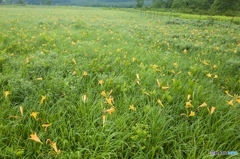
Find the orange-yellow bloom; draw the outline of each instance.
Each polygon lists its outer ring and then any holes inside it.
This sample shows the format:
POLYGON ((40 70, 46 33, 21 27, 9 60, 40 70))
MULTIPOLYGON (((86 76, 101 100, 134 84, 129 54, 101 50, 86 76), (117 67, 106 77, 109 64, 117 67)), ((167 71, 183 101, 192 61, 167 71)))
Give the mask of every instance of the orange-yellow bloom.
POLYGON ((130 105, 129 109, 135 111, 136 111, 136 107, 135 109, 134 105, 130 105))
POLYGON ((218 78, 218 75, 216 75, 212 78, 218 78))
POLYGON ((158 102, 160 106, 164 107, 164 106, 159 98, 157 101, 158 102))
POLYGON ((105 82, 103 80, 99 80, 98 83, 100 85, 101 85, 105 82))
POLYGON ((205 102, 198 107, 206 107, 207 105, 205 102))
POLYGON ((224 92, 228 95, 228 96, 233 97, 231 94, 230 95, 228 90, 224 92))
POLYGON ((41 77, 38 78, 35 79, 39 81, 43 80, 43 78, 41 77))
POLYGON ((104 91, 103 90, 100 94, 105 97, 107 96, 106 92, 104 91))
POLYGON ((23 116, 23 107, 21 106, 19 107, 21 115, 23 116))
POLYGON ((214 112, 215 111, 215 107, 211 107, 210 115, 212 115, 214 112))
POLYGON ((103 126, 106 122, 106 115, 103 115, 102 118, 103 122, 103 126))
POLYGON ((11 95, 10 91, 6 91, 5 90, 4 95, 6 99, 10 93, 11 95))
POLYGON ((82 100, 85 104, 86 103, 87 97, 88 96, 84 95, 82 96, 82 100))
POLYGON ((115 110, 114 106, 110 107, 112 108, 106 110, 104 109, 105 114, 106 112, 110 114, 111 115, 115 110))
POLYGON ((163 86, 160 88, 163 90, 169 89, 171 87, 163 86))
POLYGON ((30 138, 28 139, 30 139, 37 142, 42 143, 40 139, 38 137, 35 131, 33 134, 30 134, 30 138))
POLYGON ((85 70, 82 74, 83 76, 87 76, 88 74, 85 70))
POLYGON ((153 69, 157 69, 159 67, 155 64, 153 65, 152 66, 153 69))
POLYGON ((26 63, 30 63, 28 62, 30 61, 28 57, 26 59, 26 63))
POLYGON ((40 103, 41 104, 46 100, 46 96, 42 96, 40 103))
POLYGON ((76 65, 76 62, 74 58, 72 58, 72 62, 76 65))
POLYGON ((204 61, 200 61, 205 65, 209 65, 205 60, 204 61))
POLYGON ((111 96, 108 98, 106 98, 107 103, 112 106, 113 106, 113 97, 111 96))
POLYGON ((42 124, 42 128, 43 126, 46 133, 48 127, 52 125, 51 123, 47 124, 42 124))
POLYGON ((136 74, 137 80, 140 80, 139 74, 136 74))
POLYGON ((212 77, 210 76, 212 76, 209 72, 206 76, 210 78, 212 77))
POLYGON ((195 116, 195 112, 191 111, 189 115, 190 116, 195 116))
POLYGON ((187 49, 184 49, 183 53, 186 54, 187 53, 187 49))
POLYGON ((227 101, 227 104, 230 106, 234 106, 233 101, 234 100, 229 100, 231 101, 227 101))
POLYGON ((33 112, 29 115, 31 116, 35 119, 37 120, 37 118, 36 118, 39 113, 40 112, 33 112))
POLYGON ((47 139, 46 143, 47 145, 49 141, 50 145, 58 155, 59 154, 62 152, 58 149, 57 150, 56 142, 53 142, 49 139, 47 139))
POLYGON ((161 85, 161 84, 157 78, 156 80, 159 88, 161 85))
POLYGON ((191 100, 187 102, 186 103, 186 108, 190 108, 194 106, 191 104, 191 100))

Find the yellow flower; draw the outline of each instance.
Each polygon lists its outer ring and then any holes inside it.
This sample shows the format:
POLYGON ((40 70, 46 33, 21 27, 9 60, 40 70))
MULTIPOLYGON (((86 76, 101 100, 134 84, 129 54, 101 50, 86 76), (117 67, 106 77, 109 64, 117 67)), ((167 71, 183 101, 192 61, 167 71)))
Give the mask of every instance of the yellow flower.
POLYGON ((99 80, 98 83, 98 84, 102 86, 102 84, 105 82, 103 80, 99 80))
POLYGON ((237 102, 240 103, 240 99, 236 99, 237 102))
POLYGON ((175 74, 175 72, 172 68, 171 73, 175 74))
POLYGON ((224 92, 228 95, 228 96, 233 97, 231 94, 230 95, 228 90, 224 92))
POLYGON ((212 76, 209 72, 206 76, 210 78, 212 77, 210 76, 212 76))
POLYGON ((129 109, 135 111, 136 111, 136 107, 135 109, 134 105, 130 105, 129 109))
POLYGON ((214 78, 218 78, 218 75, 215 75, 214 78))
POLYGON ((33 134, 30 134, 30 138, 28 139, 30 139, 37 142, 42 143, 40 139, 38 137, 35 131, 33 134))
POLYGON ((185 48, 183 52, 185 55, 187 52, 187 50, 185 48))
POLYGON ((6 91, 5 90, 4 95, 6 99, 10 93, 11 95, 10 91, 6 91))
POLYGON ((53 142, 49 139, 47 139, 46 143, 47 145, 49 141, 50 145, 58 155, 59 154, 62 152, 58 149, 57 150, 56 142, 53 142))
POLYGON ((159 88, 161 85, 161 84, 157 78, 156 80, 159 88))
POLYGON ((190 108, 194 106, 191 104, 191 100, 187 102, 186 103, 186 108, 190 108))
POLYGON ((115 110, 114 106, 110 107, 112 108, 105 110, 104 108, 104 113, 106 113, 106 112, 110 114, 111 115, 115 110))
POLYGON ((207 105, 205 102, 198 107, 206 107, 207 105))
POLYGON ((139 74, 136 74, 137 80, 140 80, 139 74))
POLYGON ((87 76, 88 74, 85 70, 82 74, 83 76, 87 76))
POLYGON ((40 112, 33 112, 29 115, 31 116, 35 119, 37 120, 37 118, 36 118, 39 113, 40 112))
POLYGON ((74 58, 72 58, 72 62, 76 65, 76 62, 74 58))
POLYGON ((189 115, 190 116, 195 116, 195 112, 191 111, 189 115))
POLYGON ((23 107, 21 106, 19 107, 21 115, 23 116, 23 107))
POLYGON ((173 64, 177 69, 178 65, 175 61, 173 64))
POLYGON ((155 64, 153 64, 152 67, 153 69, 157 69, 159 67, 155 64))
POLYGON ((106 122, 106 115, 103 115, 102 118, 103 122, 103 126, 106 122))
POLYGON ((87 97, 88 96, 84 95, 82 96, 82 100, 85 104, 86 103, 87 97))
POLYGON ((42 127, 46 128, 44 129, 46 133, 48 127, 51 126, 51 123, 47 124, 42 124, 42 127))
POLYGON ((234 100, 229 100, 231 101, 227 101, 227 104, 230 106, 234 106, 233 101, 234 100))
POLYGON ((133 63, 136 59, 134 56, 132 59, 133 63))
POLYGON ((111 105, 112 107, 113 105, 113 97, 111 96, 108 98, 106 98, 107 104, 111 105))
POLYGON ((200 61, 205 65, 209 65, 205 60, 204 61, 200 61))
POLYGON ((105 97, 107 96, 106 92, 104 91, 103 90, 100 94, 105 97))
POLYGON ((26 63, 29 63, 30 61, 28 57, 26 59, 26 63))
POLYGON ((38 78, 35 79, 39 81, 43 80, 43 78, 41 77, 38 78))
POLYGON ((192 97, 190 96, 192 95, 188 94, 187 99, 188 100, 192 97))
POLYGON ((164 107, 164 106, 159 98, 157 101, 158 102, 160 106, 164 107))
POLYGON ((212 115, 214 112, 215 111, 215 107, 211 107, 210 115, 212 115))
POLYGON ((171 87, 163 86, 160 88, 163 90, 169 89, 171 87))
POLYGON ((74 70, 72 74, 75 75, 77 74, 76 70, 74 70))
POLYGON ((46 96, 42 96, 40 103, 41 104, 46 100, 46 96))

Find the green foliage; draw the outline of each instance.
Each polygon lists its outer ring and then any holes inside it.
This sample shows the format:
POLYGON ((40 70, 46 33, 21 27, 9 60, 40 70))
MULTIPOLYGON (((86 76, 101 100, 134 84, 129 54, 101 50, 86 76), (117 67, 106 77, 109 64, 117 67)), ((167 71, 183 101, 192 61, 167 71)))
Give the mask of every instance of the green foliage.
MULTIPOLYGON (((158 18, 153 18, 152 12, 140 13, 134 9, 117 10, 85 7, 35 6, 0 6, 0 26, 1 30, 0 37, 0 141, 0 158, 184 158, 188 159, 197 158, 213 158, 221 156, 208 156, 211 150, 220 151, 238 151, 240 147, 239 123, 240 119, 239 113, 240 101, 239 92, 240 88, 239 73, 240 33, 239 26, 234 24, 229 29, 229 17, 215 15, 213 25, 207 25, 211 20, 209 16, 193 15, 178 13, 173 13, 169 21, 169 13, 154 14, 158 18), (41 143, 31 140, 30 135, 36 133, 41 143), (52 148, 56 143, 56 149, 52 148), (37 112, 37 116, 32 115, 37 112), (51 124, 46 128, 46 124, 51 124)), ((235 16, 233 21, 239 19, 235 16)), ((226 156, 232 158, 238 156, 226 156)))
POLYGON ((230 10, 233 11, 238 10, 239 12, 240 6, 240 0, 227 0, 229 1, 221 0, 215 0, 212 6, 212 9, 217 11, 220 12, 225 12, 230 10))
POLYGON ((46 0, 46 5, 51 5, 52 1, 51 3, 51 0, 46 0))
POLYGON ((144 3, 144 0, 136 0, 136 4, 137 2, 136 7, 139 8, 143 7, 144 3))

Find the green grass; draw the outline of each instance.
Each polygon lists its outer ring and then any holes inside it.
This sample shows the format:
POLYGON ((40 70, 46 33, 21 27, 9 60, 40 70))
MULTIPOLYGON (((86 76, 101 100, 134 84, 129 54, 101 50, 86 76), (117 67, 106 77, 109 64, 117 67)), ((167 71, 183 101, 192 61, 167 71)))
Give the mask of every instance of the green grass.
POLYGON ((177 17, 172 17, 170 23, 168 16, 160 15, 154 18, 141 13, 115 10, 104 10, 96 8, 66 7, 0 6, 0 51, 0 83, 1 87, 0 104, 0 158, 151 158, 227 158, 235 158, 240 156, 210 156, 210 151, 240 151, 240 115, 239 95, 240 91, 240 33, 239 26, 233 24, 230 28, 226 28, 229 22, 222 22, 199 26, 197 20, 188 20, 177 17), (42 143, 28 139, 35 131, 42 143), (48 139, 55 143, 60 151, 59 155, 54 151, 48 139), (38 112, 36 119, 29 115, 34 112, 38 112), (190 102, 193 106, 186 109, 186 102, 190 102), (52 124, 45 130, 42 124, 52 124), (215 107, 215 111, 211 115, 209 111, 215 107), (100 94, 105 90, 106 96, 100 94), (205 102, 207 106, 199 107, 205 102), (23 115, 19 109, 23 107, 23 115), (103 125, 103 117, 107 118, 103 125), (108 104, 106 99, 112 99, 108 104), (132 104, 135 108, 129 109, 132 104), (195 115, 189 116, 192 111, 195 115))

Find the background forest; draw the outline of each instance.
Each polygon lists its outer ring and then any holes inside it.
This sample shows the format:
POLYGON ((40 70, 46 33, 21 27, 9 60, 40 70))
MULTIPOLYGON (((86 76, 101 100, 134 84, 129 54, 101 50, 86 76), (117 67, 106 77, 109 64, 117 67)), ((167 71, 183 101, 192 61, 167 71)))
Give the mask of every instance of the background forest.
POLYGON ((0 0, 0 3, 5 4, 21 4, 44 5, 78 5, 82 6, 109 7, 118 7, 133 8, 135 7, 140 8, 144 7, 145 8, 152 8, 171 9, 175 9, 182 12, 195 13, 199 13, 203 14, 205 13, 220 14, 225 13, 223 14, 237 15, 240 9, 240 0, 0 0))

